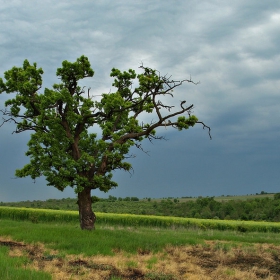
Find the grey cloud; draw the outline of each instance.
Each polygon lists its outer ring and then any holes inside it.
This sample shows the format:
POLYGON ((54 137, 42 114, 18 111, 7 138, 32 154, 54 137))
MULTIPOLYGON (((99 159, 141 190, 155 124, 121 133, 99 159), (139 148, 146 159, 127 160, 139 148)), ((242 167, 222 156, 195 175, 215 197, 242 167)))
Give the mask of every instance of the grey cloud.
MULTIPOLYGON (((279 38, 280 5, 279 1, 239 1, 230 2, 218 0, 206 1, 176 1, 176 3, 165 1, 78 1, 58 1, 49 0, 42 2, 4 1, 1 6, 0 33, 0 74, 14 66, 21 66, 24 59, 35 62, 44 69, 44 86, 49 87, 58 80, 55 76, 56 70, 64 59, 73 61, 83 53, 88 56, 95 71, 94 78, 83 81, 83 85, 91 87, 94 95, 114 90, 111 85, 112 81, 109 75, 112 66, 125 70, 132 68, 137 69, 141 62, 150 67, 157 68, 162 75, 169 74, 175 79, 183 79, 191 77, 195 81, 202 81, 198 86, 187 84, 177 89, 173 100, 167 100, 172 104, 179 104, 181 99, 190 104, 195 104, 194 114, 212 128, 213 140, 209 140, 207 132, 198 126, 178 134, 165 129, 160 132, 166 135, 170 140, 145 145, 151 152, 151 157, 136 150, 137 158, 132 162, 136 173, 132 176, 118 172, 113 173, 120 186, 110 194, 124 196, 152 196, 213 195, 233 193, 254 193, 262 190, 277 191, 279 159, 275 156, 279 153, 279 88, 280 84, 279 71, 280 54, 279 49, 279 38)), ((42 177, 35 185, 30 179, 11 179, 15 168, 19 168, 29 160, 24 155, 29 135, 11 135, 13 128, 10 123, 0 129, 0 176, 1 180, 0 195, 5 200, 33 198, 56 197, 74 195, 69 187, 66 193, 60 193, 50 187, 45 187, 46 183, 42 177)), ((0 95, 0 108, 3 108, 6 95, 0 95)))

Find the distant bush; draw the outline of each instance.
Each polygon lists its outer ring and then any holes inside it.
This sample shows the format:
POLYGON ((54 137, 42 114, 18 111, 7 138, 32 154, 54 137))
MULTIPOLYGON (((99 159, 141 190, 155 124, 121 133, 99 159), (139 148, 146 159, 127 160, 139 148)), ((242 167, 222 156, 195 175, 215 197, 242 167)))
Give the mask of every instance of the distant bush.
POLYGON ((96 203, 96 202, 100 201, 100 197, 99 199, 97 196, 93 196, 91 197, 92 203, 96 203))

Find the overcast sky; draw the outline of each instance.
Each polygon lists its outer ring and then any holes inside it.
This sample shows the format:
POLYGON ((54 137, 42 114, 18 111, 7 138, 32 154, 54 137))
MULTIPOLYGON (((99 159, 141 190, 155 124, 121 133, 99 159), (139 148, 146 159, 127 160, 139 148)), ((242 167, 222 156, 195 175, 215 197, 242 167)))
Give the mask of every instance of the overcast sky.
MULTIPOLYGON (((211 127, 213 140, 209 139, 207 132, 199 125, 181 132, 170 129, 159 131, 168 141, 144 142, 143 146, 150 155, 134 150, 138 157, 131 160, 134 170, 132 174, 116 171, 113 176, 120 186, 106 194, 96 191, 91 194, 106 197, 110 195, 118 196, 156 197, 207 196, 249 194, 262 192, 280 192, 280 4, 280 0, 252 0, 162 1, 127 1, 52 0, 38 1, 2 0, 0 7, 0 76, 14 66, 22 66, 24 58, 44 69, 44 88, 58 82, 55 72, 63 60, 74 61, 82 55, 87 55, 95 72, 95 77, 84 81, 82 85, 90 86, 95 94, 107 93, 112 90, 110 72, 113 66, 122 70, 137 69, 141 63, 179 80, 191 77, 195 81, 200 81, 200 85, 185 84, 176 90, 169 105, 179 105, 181 99, 195 105, 194 114, 211 127)), ((43 200, 50 198, 75 197, 73 189, 67 188, 63 193, 47 185, 43 177, 33 182, 30 178, 15 179, 14 170, 29 162, 25 154, 29 134, 12 134, 14 127, 11 123, 0 127, 0 201, 43 200)), ((4 92, 0 97, 1 110, 7 97, 4 92)))

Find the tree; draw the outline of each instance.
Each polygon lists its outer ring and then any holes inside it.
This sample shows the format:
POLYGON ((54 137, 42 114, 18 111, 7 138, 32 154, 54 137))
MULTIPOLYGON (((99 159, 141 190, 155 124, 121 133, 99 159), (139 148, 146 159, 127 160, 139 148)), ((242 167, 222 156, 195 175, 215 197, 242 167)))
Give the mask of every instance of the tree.
POLYGON ((38 68, 36 63, 30 64, 28 60, 23 61, 23 67, 14 67, 4 73, 4 80, 0 78, 0 93, 15 94, 14 98, 5 101, 5 109, 1 110, 3 117, 3 123, 11 122, 16 125, 15 133, 31 131, 30 138, 26 155, 30 157, 30 162, 21 169, 16 170, 16 177, 22 177, 31 176, 32 180, 43 175, 49 184, 62 191, 68 186, 73 187, 78 197, 80 225, 82 229, 93 229, 96 218, 92 208, 91 190, 97 189, 106 192, 118 185, 112 179, 112 171, 118 169, 129 171, 133 167, 125 160, 134 155, 129 155, 130 147, 135 146, 142 150, 141 141, 147 139, 151 141, 155 139, 163 139, 156 134, 156 129, 162 127, 172 127, 179 130, 187 129, 198 123, 207 129, 210 137, 210 128, 200 121, 192 113, 193 105, 185 106, 186 102, 181 100, 179 110, 161 100, 165 97, 173 97, 173 90, 186 82, 196 84, 190 79, 176 81, 166 76, 161 76, 160 72, 140 65, 141 75, 132 69, 122 72, 117 69, 113 68, 110 76, 114 78, 113 85, 116 91, 102 94, 100 100, 91 95, 90 88, 86 89, 79 85, 80 80, 89 77, 93 77, 94 73, 87 57, 82 56, 74 62, 63 61, 62 67, 57 69, 56 74, 60 80, 59 84, 54 84, 52 89, 46 88, 41 94, 43 68, 38 68), (154 121, 146 123, 140 118, 149 113, 153 113, 154 121), (97 126, 101 131, 99 136, 92 130, 97 126))

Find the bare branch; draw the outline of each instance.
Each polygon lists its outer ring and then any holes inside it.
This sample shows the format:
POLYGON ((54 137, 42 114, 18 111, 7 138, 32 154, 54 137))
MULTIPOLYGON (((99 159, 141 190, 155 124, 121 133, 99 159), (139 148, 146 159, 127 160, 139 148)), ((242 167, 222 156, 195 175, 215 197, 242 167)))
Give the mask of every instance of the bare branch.
POLYGON ((136 143, 134 144, 136 148, 137 148, 149 156, 150 156, 149 153, 149 151, 145 151, 142 146, 141 144, 136 143))
POLYGON ((209 137, 212 141, 211 131, 211 128, 208 126, 203 123, 205 122, 197 121, 197 123, 199 123, 203 125, 203 129, 207 128, 208 130, 209 137))
POLYGON ((90 99, 90 90, 91 88, 89 86, 88 91, 88 99, 90 99))
POLYGON ((181 101, 181 104, 180 105, 183 110, 184 110, 184 107, 182 106, 185 102, 186 104, 186 101, 181 101))

